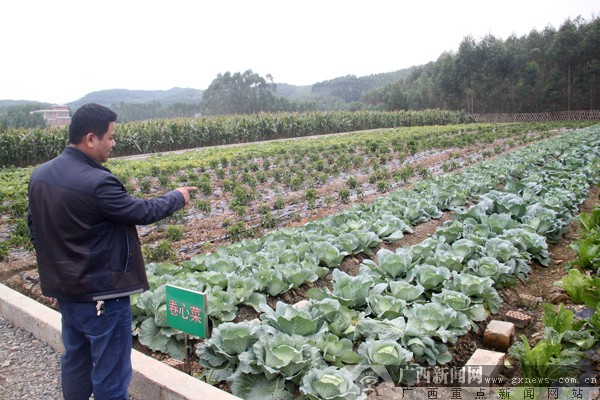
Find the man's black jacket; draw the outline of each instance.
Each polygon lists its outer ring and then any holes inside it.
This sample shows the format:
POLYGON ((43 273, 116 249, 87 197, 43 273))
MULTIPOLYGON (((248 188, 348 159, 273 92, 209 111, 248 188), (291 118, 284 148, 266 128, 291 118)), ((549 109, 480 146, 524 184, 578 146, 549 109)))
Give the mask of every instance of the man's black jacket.
POLYGON ((79 302, 119 297, 148 290, 148 284, 136 225, 150 224, 168 216, 185 206, 183 194, 173 191, 151 200, 144 200, 129 196, 123 185, 109 170, 75 147, 69 145, 58 157, 39 166, 32 174, 29 185, 29 212, 28 219, 32 241, 36 250, 42 293, 50 297, 79 302))

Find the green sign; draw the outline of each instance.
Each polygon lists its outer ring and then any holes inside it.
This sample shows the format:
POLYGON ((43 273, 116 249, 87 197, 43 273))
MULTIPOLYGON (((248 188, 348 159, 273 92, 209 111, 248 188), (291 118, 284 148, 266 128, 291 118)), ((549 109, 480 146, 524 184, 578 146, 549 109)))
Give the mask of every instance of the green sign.
POLYGON ((166 285, 166 303, 167 325, 180 330, 189 334, 203 338, 207 338, 209 333, 208 322, 206 311, 207 303, 206 294, 170 285, 166 285))

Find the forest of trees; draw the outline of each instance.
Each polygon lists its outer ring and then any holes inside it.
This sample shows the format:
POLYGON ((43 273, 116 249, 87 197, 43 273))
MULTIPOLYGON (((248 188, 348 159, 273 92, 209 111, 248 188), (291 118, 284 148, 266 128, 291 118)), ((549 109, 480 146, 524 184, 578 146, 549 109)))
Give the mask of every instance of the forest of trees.
POLYGON ((361 100, 366 104, 387 110, 410 109, 417 110, 431 108, 462 110, 472 113, 509 113, 588 109, 600 108, 598 90, 600 83, 600 17, 588 22, 579 17, 573 20, 568 19, 557 29, 547 27, 541 31, 534 30, 522 37, 511 36, 505 40, 489 35, 478 41, 469 36, 465 37, 455 53, 444 53, 435 62, 411 68, 407 75, 394 83, 367 93, 361 100))
POLYGON ((264 78, 248 69, 243 74, 238 72, 232 74, 229 72, 217 76, 203 94, 203 107, 204 113, 208 115, 221 114, 251 114, 263 111, 271 111, 275 100, 275 96, 276 86, 269 75, 267 77, 268 81, 264 78))
POLYGON ((45 128, 45 122, 41 113, 35 113, 31 114, 32 111, 49 108, 51 105, 47 103, 32 102, 21 104, 12 104, 0 108, 0 129, 13 128, 13 127, 30 129, 33 128, 45 128))

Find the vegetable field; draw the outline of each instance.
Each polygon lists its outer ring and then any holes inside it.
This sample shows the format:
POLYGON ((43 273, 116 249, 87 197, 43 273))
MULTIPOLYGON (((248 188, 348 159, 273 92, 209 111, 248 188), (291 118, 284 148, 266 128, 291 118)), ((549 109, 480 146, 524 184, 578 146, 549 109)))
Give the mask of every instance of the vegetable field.
MULTIPOLYGON (((521 377, 549 376, 543 368, 552 364, 561 365, 554 375, 574 372, 600 340, 600 308, 598 264, 597 212, 600 153, 600 125, 573 130, 547 124, 475 124, 438 127, 398 128, 306 139, 214 148, 182 153, 110 161, 108 165, 134 194, 150 197, 185 183, 199 186, 191 208, 160 225, 140 227, 152 290, 133 297, 134 334, 144 351, 181 359, 184 353, 182 334, 166 326, 165 283, 207 292, 213 337, 192 342, 198 378, 229 390, 241 398, 362 398, 369 392, 352 373, 352 366, 383 366, 389 377, 403 386, 416 385, 423 368, 443 365, 462 366, 489 320, 516 306, 514 296, 553 267, 560 291, 540 293, 546 302, 561 301, 572 308, 545 306, 532 328, 544 333, 534 342, 519 338, 509 352, 521 377), (551 257, 571 234, 572 263, 551 257), (589 208, 590 216, 577 217, 583 204, 589 208), (580 220, 584 232, 576 236, 572 229, 580 220), (574 315, 583 309, 588 310, 584 317, 574 315)), ((22 237, 26 179, 31 169, 4 169, 2 194, 3 234, 7 241, 2 280, 36 296, 36 276, 26 242, 22 237)), ((360 372, 377 379, 376 370, 360 372)))

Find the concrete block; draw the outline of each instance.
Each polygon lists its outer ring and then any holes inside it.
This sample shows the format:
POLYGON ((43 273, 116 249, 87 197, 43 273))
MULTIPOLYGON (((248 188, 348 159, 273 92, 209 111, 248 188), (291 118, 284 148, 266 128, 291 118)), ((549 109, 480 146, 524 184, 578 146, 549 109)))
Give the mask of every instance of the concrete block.
POLYGON ((515 329, 514 323, 504 321, 492 320, 488 325, 484 333, 483 342, 484 346, 498 351, 505 352, 507 351, 511 344, 515 329))
POLYGON ((486 380, 486 378, 497 378, 503 366, 505 355, 505 353, 481 349, 477 349, 466 363, 465 366, 466 372, 468 376, 467 384, 475 388, 478 387, 490 387, 490 380, 486 380))
POLYGON ((61 335, 61 317, 60 313, 18 292, 0 284, 0 315, 11 322, 15 326, 29 332, 39 340, 53 348, 58 353, 64 352, 64 348, 61 335))

